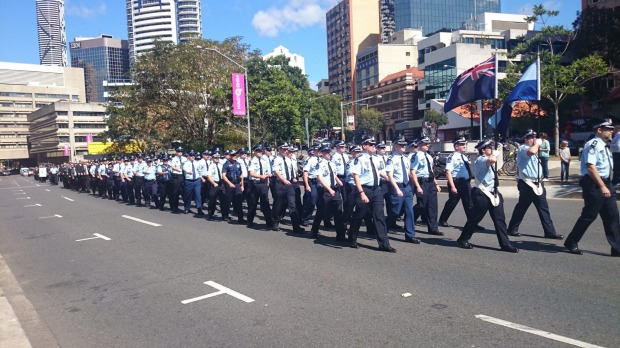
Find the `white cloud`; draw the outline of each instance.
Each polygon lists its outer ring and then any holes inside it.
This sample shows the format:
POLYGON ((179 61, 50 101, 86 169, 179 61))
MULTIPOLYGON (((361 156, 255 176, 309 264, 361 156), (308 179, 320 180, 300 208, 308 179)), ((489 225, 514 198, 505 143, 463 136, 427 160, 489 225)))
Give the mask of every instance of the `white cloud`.
POLYGON ((283 7, 272 7, 266 10, 261 10, 255 14, 252 21, 252 25, 258 32, 262 36, 266 36, 273 37, 277 36, 282 32, 292 32, 304 27, 312 26, 317 24, 324 23, 327 10, 337 3, 337 0, 289 0, 283 7))
POLYGON ((98 5, 94 5, 90 6, 83 4, 67 4, 65 10, 68 16, 69 15, 75 16, 87 19, 106 14, 107 10, 107 6, 105 3, 101 3, 98 5))

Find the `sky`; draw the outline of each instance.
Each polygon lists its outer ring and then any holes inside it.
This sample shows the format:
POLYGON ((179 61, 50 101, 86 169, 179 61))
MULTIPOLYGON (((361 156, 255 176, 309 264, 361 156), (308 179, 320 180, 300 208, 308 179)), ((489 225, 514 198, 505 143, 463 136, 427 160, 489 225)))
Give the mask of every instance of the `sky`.
MULTIPOLYGON (((219 41, 234 36, 242 36, 251 49, 259 49, 265 54, 282 45, 305 58, 306 73, 313 88, 318 81, 327 77, 327 57, 325 19, 325 13, 340 1, 332 0, 202 0, 203 37, 219 41)), ((0 0, 0 62, 7 62, 39 64, 35 4, 35 0, 0 0)), ((72 41, 76 37, 90 37, 108 34, 114 37, 126 39, 127 33, 125 0, 65 0, 65 10, 67 41, 72 41)), ((543 3, 547 9, 557 10, 561 13, 547 24, 562 25, 571 29, 577 13, 581 8, 581 0, 564 0, 534 1, 502 0, 502 13, 530 14, 534 4, 543 3)))

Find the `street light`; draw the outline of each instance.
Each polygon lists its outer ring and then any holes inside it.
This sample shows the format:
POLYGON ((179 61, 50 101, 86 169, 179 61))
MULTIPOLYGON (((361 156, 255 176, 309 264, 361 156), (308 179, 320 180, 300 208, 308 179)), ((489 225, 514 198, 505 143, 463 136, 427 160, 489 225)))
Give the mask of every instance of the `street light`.
POLYGON ((248 136, 248 142, 247 140, 248 149, 252 149, 251 144, 250 106, 249 102, 249 98, 248 79, 247 68, 237 62, 225 54, 221 52, 215 48, 205 47, 199 46, 201 45, 196 45, 195 47, 202 50, 211 51, 215 52, 228 60, 244 70, 245 79, 245 85, 246 107, 247 128, 248 136))
POLYGON ((335 95, 335 93, 330 93, 332 94, 325 94, 314 98, 310 98, 310 116, 305 118, 305 120, 306 136, 307 144, 308 148, 310 146, 309 139, 309 128, 308 119, 311 118, 313 109, 312 102, 315 100, 326 97, 335 95))
POLYGON ((341 113, 341 140, 345 141, 344 128, 344 116, 343 107, 347 105, 355 104, 362 101, 374 98, 381 99, 383 95, 375 95, 377 96, 372 96, 348 102, 341 101, 340 105, 341 113))

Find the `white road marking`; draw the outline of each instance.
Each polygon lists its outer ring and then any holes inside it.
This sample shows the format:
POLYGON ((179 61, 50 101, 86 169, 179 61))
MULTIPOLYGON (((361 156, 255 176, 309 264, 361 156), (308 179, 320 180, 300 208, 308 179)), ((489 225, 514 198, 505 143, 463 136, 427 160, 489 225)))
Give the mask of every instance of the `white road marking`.
POLYGON ((122 217, 128 219, 142 223, 153 226, 158 227, 162 226, 163 225, 147 221, 141 219, 126 215, 122 215, 122 217))
POLYGON ((39 204, 35 204, 33 205, 27 205, 23 207, 40 207, 43 205, 39 204))
MULTIPOLYGON (((4 188, 0 188, 0 189, 5 190, 11 189, 16 190, 19 188, 9 187, 2 187, 4 188)), ((20 186, 22 187, 18 187, 21 188, 33 188, 37 186, 20 186)))
POLYGON ((14 195, 23 195, 27 193, 24 192, 14 192, 14 195))
POLYGON ((42 217, 38 218, 40 219, 55 218, 62 218, 62 216, 57 214, 56 214, 52 216, 42 217))
POLYGON ((203 283, 210 286, 218 290, 218 291, 205 295, 190 299, 182 301, 182 304, 187 304, 205 299, 219 295, 227 294, 247 303, 255 302, 253 301, 255 300, 251 298, 233 290, 212 281, 208 281, 203 283))
POLYGON ((25 200, 30 200, 30 197, 26 197, 22 198, 16 198, 16 200, 22 200, 27 199, 25 200))
POLYGON ((92 234, 96 237, 93 237, 76 240, 76 242, 77 242, 89 240, 98 239, 102 239, 110 242, 111 238, 105 236, 97 233, 92 234))
POLYGON ((72 201, 73 203, 74 200, 70 198, 64 196, 60 196, 63 198, 69 201, 72 201))
POLYGON ((488 316, 484 315, 475 315, 476 318, 495 324, 507 327, 513 329, 529 333, 575 346, 579 347, 590 348, 603 348, 603 347, 596 345, 591 344, 555 334, 545 331, 510 322, 488 316))
POLYGON ((50 192, 50 190, 48 189, 44 189, 48 192, 50 192))

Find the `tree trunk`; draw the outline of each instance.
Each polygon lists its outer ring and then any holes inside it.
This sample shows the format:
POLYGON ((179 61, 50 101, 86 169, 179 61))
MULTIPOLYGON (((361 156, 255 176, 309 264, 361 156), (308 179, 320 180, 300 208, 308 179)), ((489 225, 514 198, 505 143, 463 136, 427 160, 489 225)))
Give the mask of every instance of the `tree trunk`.
POLYGON ((554 133, 555 150, 553 154, 553 155, 557 155, 559 148, 559 142, 560 144, 559 137, 559 105, 556 103, 554 103, 555 122, 554 133))

